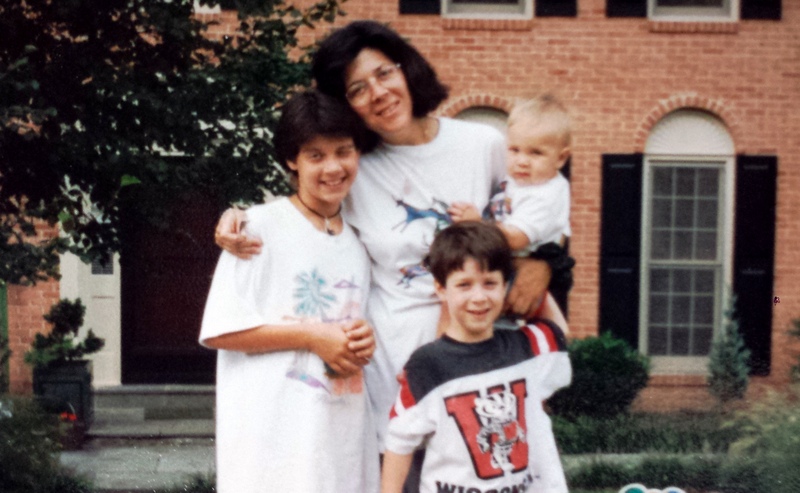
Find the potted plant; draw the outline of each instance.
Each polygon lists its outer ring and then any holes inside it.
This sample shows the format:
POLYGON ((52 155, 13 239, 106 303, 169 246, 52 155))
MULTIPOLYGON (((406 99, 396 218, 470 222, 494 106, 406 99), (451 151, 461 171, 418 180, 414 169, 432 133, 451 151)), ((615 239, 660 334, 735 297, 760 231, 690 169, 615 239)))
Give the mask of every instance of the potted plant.
POLYGON ((66 406, 76 417, 76 422, 81 426, 88 426, 93 418, 92 381, 90 361, 83 358, 87 355, 94 353, 103 348, 104 340, 96 336, 90 328, 81 342, 77 340, 78 332, 83 323, 86 309, 79 298, 74 301, 63 299, 53 305, 43 319, 52 324, 52 331, 47 336, 40 333, 36 335, 30 350, 25 354, 25 361, 33 367, 33 382, 34 392, 40 399, 45 407, 60 413, 66 406))

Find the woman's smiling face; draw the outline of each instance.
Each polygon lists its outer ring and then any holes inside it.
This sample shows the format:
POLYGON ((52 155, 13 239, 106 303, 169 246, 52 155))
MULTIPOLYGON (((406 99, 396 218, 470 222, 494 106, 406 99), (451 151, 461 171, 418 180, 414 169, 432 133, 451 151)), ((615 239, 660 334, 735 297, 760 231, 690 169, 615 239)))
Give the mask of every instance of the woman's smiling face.
POLYGON ((365 47, 350 64, 345 72, 345 89, 349 95, 352 89, 360 85, 365 87, 368 96, 349 103, 352 108, 361 117, 368 128, 380 135, 383 140, 392 143, 392 136, 407 130, 413 121, 413 103, 404 74, 400 68, 392 72, 390 67, 397 67, 396 63, 381 51, 365 47), (389 76, 383 75, 387 70, 391 72, 389 76))

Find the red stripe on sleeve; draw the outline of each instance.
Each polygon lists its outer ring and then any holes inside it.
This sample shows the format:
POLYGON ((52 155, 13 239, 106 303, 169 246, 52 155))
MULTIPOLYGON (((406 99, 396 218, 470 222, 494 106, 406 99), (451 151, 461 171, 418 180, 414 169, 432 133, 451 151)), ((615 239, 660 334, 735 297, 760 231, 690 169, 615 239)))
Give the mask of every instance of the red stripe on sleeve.
POLYGON ((400 378, 399 399, 392 408, 390 412, 390 420, 398 415, 398 406, 402 406, 402 410, 408 409, 416 404, 415 399, 410 389, 406 377, 405 370, 400 378))
POLYGON ((538 341, 535 336, 535 335, 529 326, 522 326, 521 329, 527 337, 531 347, 532 353, 535 355, 540 355, 540 350, 538 341))

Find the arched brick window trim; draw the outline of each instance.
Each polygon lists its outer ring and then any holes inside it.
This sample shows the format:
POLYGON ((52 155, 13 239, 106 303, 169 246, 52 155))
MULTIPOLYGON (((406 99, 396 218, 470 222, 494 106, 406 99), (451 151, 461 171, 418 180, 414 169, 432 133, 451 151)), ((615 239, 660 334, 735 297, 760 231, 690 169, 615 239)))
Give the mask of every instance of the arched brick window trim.
MULTIPOLYGON (((727 127, 734 143, 742 141, 736 138, 739 134, 739 127, 738 118, 728 109, 729 104, 723 101, 694 94, 677 94, 658 102, 642 121, 635 133, 635 152, 643 154, 646 141, 654 125, 666 115, 674 111, 684 109, 694 109, 706 111, 721 119, 727 127)), ((736 152, 741 152, 738 148, 736 152)))
POLYGON ((463 111, 470 108, 477 107, 487 107, 499 110, 509 114, 514 104, 513 99, 486 94, 477 94, 475 95, 468 95, 459 97, 445 104, 436 112, 441 116, 450 117, 454 117, 463 111))

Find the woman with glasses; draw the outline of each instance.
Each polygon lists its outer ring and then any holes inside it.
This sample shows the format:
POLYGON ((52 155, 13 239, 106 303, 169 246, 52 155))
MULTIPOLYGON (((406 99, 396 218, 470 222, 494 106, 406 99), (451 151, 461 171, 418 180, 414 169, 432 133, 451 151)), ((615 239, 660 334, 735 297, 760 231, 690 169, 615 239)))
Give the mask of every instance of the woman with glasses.
MULTIPOLYGON (((376 348, 373 360, 365 369, 367 387, 381 442, 388 422, 389 412, 399 388, 397 378, 410 354, 418 347, 434 339, 441 312, 431 276, 424 266, 424 259, 436 233, 452 223, 447 209, 455 202, 471 202, 482 208, 489 202, 492 189, 503 176, 505 168, 505 145, 503 136, 492 127, 430 115, 448 96, 448 90, 438 79, 432 67, 415 48, 390 29, 374 21, 357 21, 335 31, 322 42, 313 60, 312 73, 320 91, 346 102, 367 126, 371 134, 360 160, 359 174, 342 209, 343 217, 355 230, 370 255, 372 281, 367 306, 367 317, 376 334, 376 348)), ((506 302, 516 313, 526 314, 545 289, 549 278, 549 268, 541 262, 526 259, 519 262, 517 278, 506 302)), ((224 215, 217 228, 217 244, 243 257, 258 253, 259 243, 236 233, 243 214, 230 210, 224 215)))

